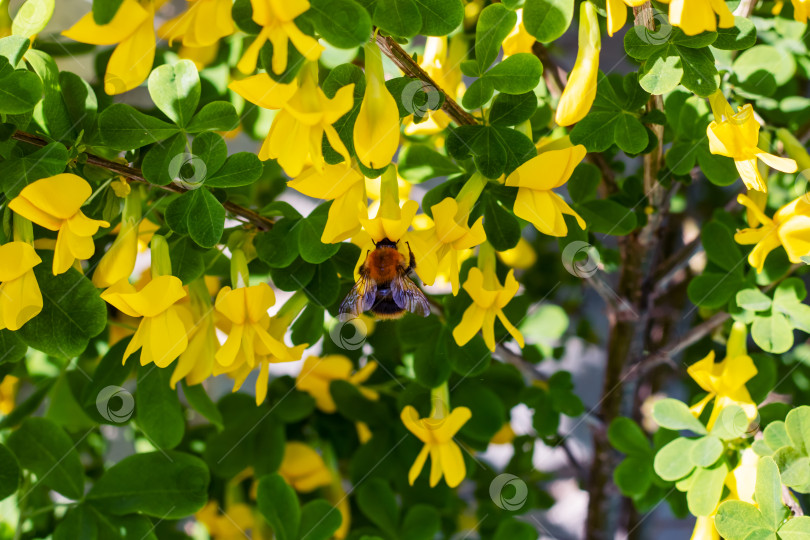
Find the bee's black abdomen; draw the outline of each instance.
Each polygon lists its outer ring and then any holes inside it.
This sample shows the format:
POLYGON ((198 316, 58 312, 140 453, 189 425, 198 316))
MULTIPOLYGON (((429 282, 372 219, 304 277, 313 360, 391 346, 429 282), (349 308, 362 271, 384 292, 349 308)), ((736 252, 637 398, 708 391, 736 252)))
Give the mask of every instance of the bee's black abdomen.
POLYGON ((405 310, 397 305, 392 297, 379 297, 379 295, 370 310, 372 312, 380 318, 384 318, 388 319, 401 317, 405 312, 405 310))

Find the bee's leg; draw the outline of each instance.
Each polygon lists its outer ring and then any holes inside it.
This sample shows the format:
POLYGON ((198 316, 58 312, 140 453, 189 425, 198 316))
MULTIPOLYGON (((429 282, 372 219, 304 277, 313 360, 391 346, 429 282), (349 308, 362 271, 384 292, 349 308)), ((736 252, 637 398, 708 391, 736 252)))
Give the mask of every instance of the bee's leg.
POLYGON ((406 269, 406 274, 408 274, 413 270, 415 269, 416 265, 415 257, 408 242, 406 242, 409 252, 409 263, 407 268, 406 269))

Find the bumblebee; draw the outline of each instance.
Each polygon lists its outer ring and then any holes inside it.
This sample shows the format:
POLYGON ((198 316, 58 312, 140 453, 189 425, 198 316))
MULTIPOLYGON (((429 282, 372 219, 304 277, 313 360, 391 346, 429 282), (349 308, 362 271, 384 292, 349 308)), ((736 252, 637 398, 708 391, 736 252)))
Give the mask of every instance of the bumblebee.
POLYGON ((398 319, 408 311, 426 317, 430 314, 429 304, 424 294, 408 276, 416 266, 415 258, 407 241, 409 255, 408 259, 397 249, 397 243, 386 238, 376 243, 375 249, 367 252, 366 259, 359 269, 360 277, 339 307, 339 316, 342 321, 354 318, 366 311, 370 311, 380 319, 398 319))

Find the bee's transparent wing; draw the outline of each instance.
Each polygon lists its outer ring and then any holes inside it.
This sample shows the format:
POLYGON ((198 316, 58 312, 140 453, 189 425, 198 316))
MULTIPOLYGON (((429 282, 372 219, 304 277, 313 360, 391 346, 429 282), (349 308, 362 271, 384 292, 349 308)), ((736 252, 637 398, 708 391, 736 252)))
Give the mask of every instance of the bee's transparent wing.
POLYGON ((341 304, 339 310, 339 320, 344 321, 355 318, 364 312, 370 310, 373 305, 376 298, 377 286, 376 282, 369 275, 361 275, 360 279, 357 281, 341 304))
POLYGON ((408 279, 404 273, 400 273, 391 281, 391 291, 394 302, 401 308, 418 315, 425 317, 429 316, 430 312, 429 302, 423 293, 412 280, 408 279))

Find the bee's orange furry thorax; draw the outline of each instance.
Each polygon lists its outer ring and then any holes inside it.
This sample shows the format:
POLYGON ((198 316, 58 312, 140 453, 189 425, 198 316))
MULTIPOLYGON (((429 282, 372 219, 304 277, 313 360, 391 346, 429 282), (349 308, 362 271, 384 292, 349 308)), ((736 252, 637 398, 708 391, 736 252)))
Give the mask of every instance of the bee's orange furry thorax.
POLYGON ((404 257, 397 249, 389 247, 381 247, 372 251, 369 255, 365 264, 371 278, 378 283, 383 284, 390 282, 396 277, 398 272, 404 261, 404 257))

